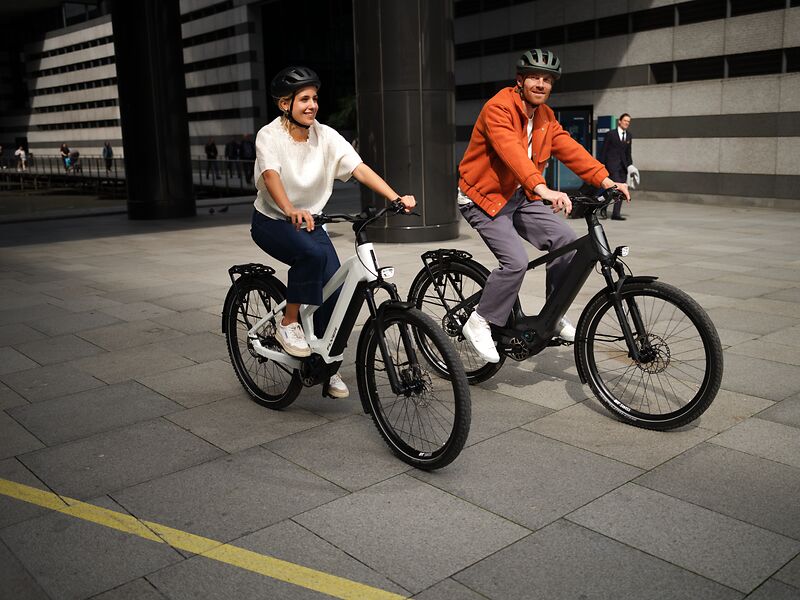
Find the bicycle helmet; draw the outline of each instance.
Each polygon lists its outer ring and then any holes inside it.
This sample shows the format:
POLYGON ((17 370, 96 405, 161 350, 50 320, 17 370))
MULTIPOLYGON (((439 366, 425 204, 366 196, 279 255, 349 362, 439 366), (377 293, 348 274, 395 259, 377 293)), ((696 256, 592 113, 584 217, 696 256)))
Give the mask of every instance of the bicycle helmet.
POLYGON ((273 79, 270 86, 271 95, 276 101, 291 94, 294 95, 298 90, 308 86, 315 86, 318 90, 321 86, 321 81, 317 74, 310 68, 301 66, 291 66, 280 71, 273 79))
POLYGON ((557 80, 561 75, 561 66, 559 58, 551 51, 539 49, 534 49, 525 52, 518 60, 516 64, 516 69, 518 74, 540 73, 542 72, 550 74, 557 80))
POLYGON ((284 116, 295 125, 309 130, 309 126, 298 122, 292 115, 295 95, 298 90, 310 86, 315 86, 318 90, 321 86, 321 81, 317 74, 310 68, 301 66, 291 66, 280 71, 273 79, 270 85, 271 94, 276 103, 282 98, 291 95, 291 101, 289 109, 284 112, 284 116))

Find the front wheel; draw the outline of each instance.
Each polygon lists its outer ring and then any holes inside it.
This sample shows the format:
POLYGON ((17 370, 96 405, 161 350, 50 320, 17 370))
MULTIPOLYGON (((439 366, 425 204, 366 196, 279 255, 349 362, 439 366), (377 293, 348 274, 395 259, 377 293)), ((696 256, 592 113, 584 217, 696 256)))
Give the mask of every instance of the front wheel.
MULTIPOLYGON (((238 379, 254 401, 269 408, 280 409, 289 405, 297 398, 302 388, 299 372, 259 355, 253 347, 254 338, 248 336, 249 331, 278 304, 286 297, 282 286, 273 280, 255 277, 241 277, 231 289, 225 305, 224 324, 229 355, 238 379)), ((255 338, 265 347, 282 352, 282 348, 275 339, 275 320, 269 320, 255 334, 255 338)))
POLYGON ((722 349, 716 329, 705 311, 686 293, 668 284, 655 281, 629 283, 620 292, 624 317, 630 325, 639 353, 639 361, 631 359, 618 316, 611 301, 605 293, 598 294, 583 311, 576 335, 575 355, 579 370, 597 398, 620 420, 644 428, 659 430, 668 430, 687 424, 701 415, 713 401, 720 386, 723 370, 722 349))
POLYGON ((359 390, 381 435, 395 454, 403 461, 419 469, 432 470, 446 466, 456 458, 465 444, 470 427, 471 411, 469 386, 457 354, 444 332, 428 317, 416 309, 387 308, 382 319, 382 326, 378 331, 377 320, 372 319, 365 325, 358 343, 357 376, 359 390), (444 377, 422 359, 422 343, 447 369, 448 376, 444 377), (390 369, 394 373, 401 389, 393 391, 389 377, 390 369), (380 347, 379 338, 385 341, 386 357, 380 347))

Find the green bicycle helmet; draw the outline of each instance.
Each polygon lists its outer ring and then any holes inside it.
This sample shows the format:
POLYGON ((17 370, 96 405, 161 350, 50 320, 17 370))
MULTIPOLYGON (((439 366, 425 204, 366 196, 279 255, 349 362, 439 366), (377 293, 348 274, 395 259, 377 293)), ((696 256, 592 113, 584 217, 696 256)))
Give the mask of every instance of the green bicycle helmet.
POLYGON ((550 74, 557 80, 561 75, 561 66, 559 58, 551 51, 539 49, 532 49, 524 53, 518 60, 516 64, 516 70, 518 74, 527 74, 537 72, 542 72, 550 74))

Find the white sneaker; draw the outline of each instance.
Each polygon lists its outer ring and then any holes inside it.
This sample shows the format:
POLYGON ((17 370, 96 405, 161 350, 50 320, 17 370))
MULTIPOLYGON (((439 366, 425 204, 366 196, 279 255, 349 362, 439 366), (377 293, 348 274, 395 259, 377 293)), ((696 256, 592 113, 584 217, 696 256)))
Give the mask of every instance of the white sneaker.
POLYGON ((463 327, 462 331, 464 336, 470 342, 474 349, 481 358, 487 362, 494 363, 498 363, 500 358, 491 335, 491 330, 488 322, 474 310, 470 317, 463 327))
POLYGON ((575 341, 576 330, 572 323, 564 317, 562 317, 558 324, 559 332, 556 337, 564 341, 573 342, 575 341))
POLYGON ((331 376, 328 383, 328 395, 334 398, 341 399, 349 397, 349 390, 344 382, 338 372, 331 376))
POLYGON ((296 357, 305 357, 310 356, 311 350, 305 338, 304 332, 300 323, 296 322, 285 326, 278 322, 275 338, 289 355, 296 357))

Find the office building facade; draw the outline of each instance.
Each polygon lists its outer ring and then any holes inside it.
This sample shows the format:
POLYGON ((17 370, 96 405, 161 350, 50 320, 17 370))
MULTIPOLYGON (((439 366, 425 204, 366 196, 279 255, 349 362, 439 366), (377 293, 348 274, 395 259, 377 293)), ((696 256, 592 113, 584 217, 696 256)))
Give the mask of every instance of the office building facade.
MULTIPOLYGON (((642 175, 641 192, 667 199, 795 207, 800 194, 800 68, 800 0, 455 0, 456 116, 456 161, 464 151, 475 119, 485 101, 514 78, 514 62, 523 51, 536 46, 551 49, 561 57, 564 73, 550 100, 564 126, 591 151, 596 151, 597 121, 626 112, 632 114, 633 158, 642 175)), ((288 58, 315 66, 324 77, 320 119, 326 121, 340 99, 354 94, 352 10, 350 0, 317 1, 299 6, 285 0, 266 2, 242 0, 180 0, 187 100, 192 156, 202 156, 206 139, 215 138, 221 156, 226 140, 256 131, 276 114, 266 91, 270 77, 288 58), (302 38, 284 33, 295 22, 307 23, 302 38)), ((27 113, 0 114, 0 132, 5 143, 24 137, 35 154, 54 154, 63 141, 87 154, 98 154, 106 139, 122 154, 111 17, 102 15, 52 32, 24 48, 26 84, 30 107, 27 113)), ((556 162, 547 170, 550 183, 564 189, 574 188, 577 182, 556 162)), ((0 56, 0 72, 11 69, 0 56)), ((0 76, 0 105, 5 90, 0 76)))

